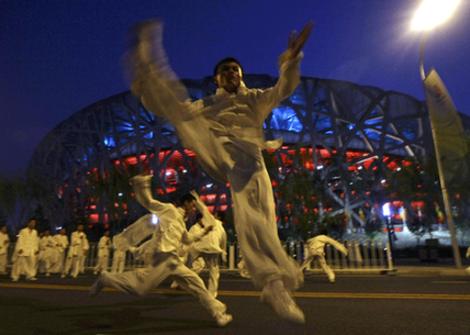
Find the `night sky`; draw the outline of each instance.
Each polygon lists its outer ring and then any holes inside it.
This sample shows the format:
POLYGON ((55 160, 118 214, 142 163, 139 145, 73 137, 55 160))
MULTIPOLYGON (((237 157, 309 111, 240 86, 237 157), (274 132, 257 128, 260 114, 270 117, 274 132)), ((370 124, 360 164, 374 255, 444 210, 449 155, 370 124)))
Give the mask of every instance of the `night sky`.
MULTIPOLYGON (((218 60, 228 55, 236 57, 242 62, 246 73, 277 74, 277 57, 285 48, 289 31, 295 29, 300 30, 307 21, 313 19, 317 25, 305 48, 305 56, 302 66, 302 75, 342 80, 398 91, 424 99, 418 71, 418 34, 409 32, 409 22, 418 2, 413 0, 295 0, 273 1, 242 0, 236 1, 214 0, 57 0, 0 0, 0 94, 2 127, 0 134, 0 174, 13 175, 23 173, 34 149, 44 135, 60 122, 81 109, 97 101, 128 89, 121 62, 126 45, 127 32, 136 22, 159 16, 165 23, 165 44, 172 66, 181 78, 201 78, 211 74, 213 66, 218 60)), ((458 12, 449 23, 432 33, 426 49, 426 65, 436 67, 447 86, 458 109, 470 115, 470 61, 470 5, 468 0, 464 0, 458 12)))

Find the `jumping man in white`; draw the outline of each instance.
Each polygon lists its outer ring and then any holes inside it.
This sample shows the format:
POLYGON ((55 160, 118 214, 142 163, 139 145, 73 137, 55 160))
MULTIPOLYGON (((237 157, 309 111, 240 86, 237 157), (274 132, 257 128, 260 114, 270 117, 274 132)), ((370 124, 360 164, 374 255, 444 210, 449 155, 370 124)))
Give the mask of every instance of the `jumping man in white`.
POLYGON ((233 201, 234 221, 242 254, 254 284, 263 289, 261 299, 269 304, 279 316, 295 322, 305 323, 304 315, 292 299, 290 292, 303 284, 303 275, 298 266, 285 252, 278 237, 272 185, 266 169, 261 149, 278 148, 281 144, 280 140, 268 142, 264 139, 263 126, 264 120, 278 104, 292 93, 300 81, 299 64, 303 54, 301 50, 311 31, 312 24, 307 24, 300 34, 292 33, 289 40, 288 49, 279 58, 280 72, 279 79, 275 86, 264 90, 247 88, 242 79, 243 75, 241 65, 236 59, 226 58, 215 66, 215 81, 218 87, 215 95, 191 103, 187 92, 169 66, 162 44, 162 24, 155 21, 142 24, 137 32, 136 45, 129 53, 130 71, 133 78, 132 91, 149 111, 166 118, 174 125, 183 144, 194 151, 205 171, 220 182, 229 182, 233 201))
POLYGON ((307 250, 308 252, 302 265, 302 270, 304 269, 314 260, 318 261, 322 269, 327 275, 330 282, 333 283, 335 282, 335 275, 331 268, 327 265, 325 258, 325 253, 324 249, 327 244, 331 245, 340 252, 346 256, 348 255, 348 252, 344 245, 337 241, 325 235, 319 235, 314 237, 307 240, 307 250))
MULTIPOLYGON (((225 305, 210 295, 200 277, 184 265, 178 256, 181 243, 188 244, 202 237, 193 237, 189 236, 184 222, 185 210, 168 203, 163 203, 152 198, 150 187, 151 176, 141 177, 133 177, 134 190, 138 201, 151 212, 157 215, 159 219, 153 239, 155 254, 152 266, 118 274, 103 272, 93 286, 90 293, 95 296, 104 286, 110 286, 131 294, 144 295, 157 286, 169 276, 173 276, 181 287, 199 299, 200 303, 208 310, 215 319, 218 325, 224 326, 232 320, 231 315, 227 314, 225 305)), ((211 230, 210 225, 203 231, 204 235, 211 230)))

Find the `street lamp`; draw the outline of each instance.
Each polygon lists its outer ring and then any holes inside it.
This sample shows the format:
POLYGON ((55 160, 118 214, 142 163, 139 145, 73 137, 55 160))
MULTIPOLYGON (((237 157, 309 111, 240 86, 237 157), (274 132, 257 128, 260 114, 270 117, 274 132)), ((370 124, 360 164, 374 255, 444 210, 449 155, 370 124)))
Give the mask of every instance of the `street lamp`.
POLYGON ((412 20, 410 28, 413 31, 423 32, 420 42, 420 71, 421 79, 424 80, 426 76, 424 68, 424 54, 425 44, 429 34, 432 30, 449 20, 455 12, 461 0, 423 0, 420 5, 416 10, 412 20))
MULTIPOLYGON (((417 9, 411 23, 411 29, 415 31, 419 31, 423 32, 420 42, 420 56, 419 60, 420 74, 425 90, 429 111, 431 111, 431 103, 428 97, 425 83, 427 76, 424 67, 424 53, 426 41, 430 31, 447 21, 455 12, 461 0, 423 0, 417 9)), ((455 263, 458 268, 462 267, 459 248, 457 243, 455 226, 453 220, 449 198, 441 158, 439 147, 437 141, 436 126, 431 115, 429 116, 432 133, 435 152, 442 195, 446 214, 446 218, 452 243, 455 263)), ((453 106, 452 102, 448 103, 453 106)))

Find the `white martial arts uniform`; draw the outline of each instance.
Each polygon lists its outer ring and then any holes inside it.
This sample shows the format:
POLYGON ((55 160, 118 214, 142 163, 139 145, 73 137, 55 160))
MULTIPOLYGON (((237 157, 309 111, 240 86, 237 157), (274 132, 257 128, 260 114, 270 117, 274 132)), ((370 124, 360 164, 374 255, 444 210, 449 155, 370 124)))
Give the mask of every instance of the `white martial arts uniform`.
POLYGON ((250 279, 251 277, 247 269, 246 268, 245 261, 244 263, 243 257, 237 264, 237 266, 240 276, 247 279, 250 279))
POLYGON ((113 253, 112 262, 111 272, 114 273, 120 273, 124 272, 125 268, 126 256, 128 248, 119 246, 116 242, 117 241, 116 236, 115 236, 112 241, 113 249, 114 249, 113 253))
POLYGON ((196 200, 196 207, 202 215, 201 224, 197 223, 192 226, 189 231, 190 235, 199 235, 206 226, 211 225, 214 227, 210 232, 201 238, 201 240, 194 243, 190 246, 189 253, 193 261, 192 268, 198 274, 202 271, 204 267, 207 267, 209 276, 208 279, 207 287, 210 293, 215 297, 217 297, 220 276, 219 263, 219 258, 222 257, 225 261, 226 257, 226 245, 227 237, 222 222, 216 219, 200 199, 197 193, 194 192, 193 195, 196 200), (197 258, 202 258, 204 262, 198 262, 197 258))
POLYGON ((53 251, 54 257, 53 257, 55 261, 53 266, 52 267, 50 272, 53 273, 61 273, 64 271, 65 251, 68 247, 69 243, 67 235, 63 235, 59 233, 53 236, 54 245, 53 251))
POLYGON ((62 276, 64 276, 70 273, 71 276, 75 278, 77 277, 80 271, 80 263, 83 257, 84 249, 86 245, 86 237, 84 232, 76 231, 72 233, 70 241, 70 246, 68 251, 62 276))
POLYGON ((79 273, 83 274, 85 272, 86 266, 86 261, 88 256, 89 248, 89 242, 85 233, 84 232, 83 250, 82 254, 78 257, 80 258, 79 263, 79 273))
POLYGON ((11 276, 13 281, 17 281, 20 275, 24 273, 29 280, 34 280, 36 276, 36 265, 37 255, 39 251, 39 239, 36 229, 24 228, 19 233, 15 248, 15 260, 12 269, 11 276))
POLYGON ((299 72, 299 64, 303 54, 301 53, 294 59, 280 57, 280 72, 279 79, 273 87, 266 89, 249 89, 242 82, 236 94, 231 94, 221 88, 217 89, 216 94, 194 102, 190 102, 188 93, 169 66, 161 41, 162 28, 157 24, 150 24, 139 32, 137 45, 129 54, 131 73, 133 77, 132 90, 148 110, 169 120, 176 128, 183 145, 193 150, 202 166, 210 176, 224 183, 229 182, 233 203, 234 222, 242 255, 253 282, 258 287, 264 287, 270 282, 281 279, 285 288, 292 290, 298 288, 303 283, 303 275, 297 263, 287 255, 278 237, 274 200, 271 182, 267 172, 261 150, 268 148, 278 148, 281 144, 280 140, 266 142, 264 138, 263 123, 274 108, 292 93, 300 81, 299 72))
POLYGON ((8 234, 1 231, 0 232, 0 274, 6 274, 7 272, 8 258, 9 238, 8 234))
POLYGON ((127 293, 143 296, 158 285, 168 277, 173 277, 181 287, 196 297, 203 306, 218 320, 225 315, 226 307, 223 303, 212 297, 205 287, 201 278, 182 263, 178 255, 181 243, 190 244, 192 240, 187 231, 184 220, 184 211, 171 204, 161 202, 151 199, 151 195, 141 199, 141 193, 150 193, 150 178, 145 178, 144 183, 134 180, 134 189, 139 189, 136 193, 137 200, 150 211, 158 216, 159 220, 154 234, 151 240, 155 252, 152 266, 118 274, 103 272, 92 290, 97 293, 96 286, 110 286, 127 293))
POLYGON ((39 273, 46 273, 46 277, 50 274, 51 268, 55 263, 54 254, 54 241, 53 236, 45 235, 40 238, 39 243, 39 248, 38 261, 37 265, 39 273))
POLYGON ((327 244, 332 245, 336 249, 347 256, 348 252, 345 246, 339 242, 325 235, 319 235, 307 240, 307 254, 304 261, 302 265, 302 269, 306 268, 313 260, 317 260, 320 265, 322 269, 327 275, 330 282, 335 282, 335 275, 331 268, 327 265, 325 258, 325 253, 324 249, 327 244))
POLYGON ((110 237, 106 236, 102 236, 99 241, 98 245, 97 258, 97 263, 94 269, 94 274, 96 274, 103 271, 107 271, 109 263, 110 250, 112 246, 110 237))

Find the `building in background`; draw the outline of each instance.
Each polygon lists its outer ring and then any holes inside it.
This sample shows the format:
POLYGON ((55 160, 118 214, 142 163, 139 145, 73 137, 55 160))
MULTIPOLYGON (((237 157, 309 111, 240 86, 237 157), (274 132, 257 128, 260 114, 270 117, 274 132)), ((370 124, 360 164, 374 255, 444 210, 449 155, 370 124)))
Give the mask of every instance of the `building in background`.
MULTIPOLYGON (((420 219, 439 225, 438 214, 431 221, 426 218, 439 212, 439 192, 433 193, 436 178, 431 174, 433 149, 426 109, 422 102, 405 94, 342 81, 303 77, 294 94, 275 109, 265 123, 266 139, 283 138, 284 144, 280 150, 266 153, 266 161, 276 195, 279 228, 282 234, 304 237, 323 228, 333 229, 339 235, 347 231, 369 232, 387 230, 385 223, 392 223, 388 228, 399 231, 407 221, 413 230, 420 219), (382 208, 385 203, 391 203, 389 215, 384 214, 382 208)), ((146 110, 129 91, 97 102, 66 119, 51 131, 37 147, 31 160, 28 173, 29 183, 44 213, 52 227, 84 221, 90 230, 98 232, 108 229, 119 231, 142 214, 142 210, 133 198, 128 179, 137 173, 152 171, 154 175, 154 192, 166 200, 174 200, 183 192, 196 189, 212 211, 228 211, 230 202, 227 186, 216 183, 201 170, 194 153, 182 147, 172 126, 146 110)), ((212 77, 199 80, 183 80, 192 98, 197 99, 213 93, 212 77)), ((278 79, 264 75, 245 75, 247 87, 270 87, 278 79)), ((466 129, 470 128, 468 118, 463 118, 466 129)))

